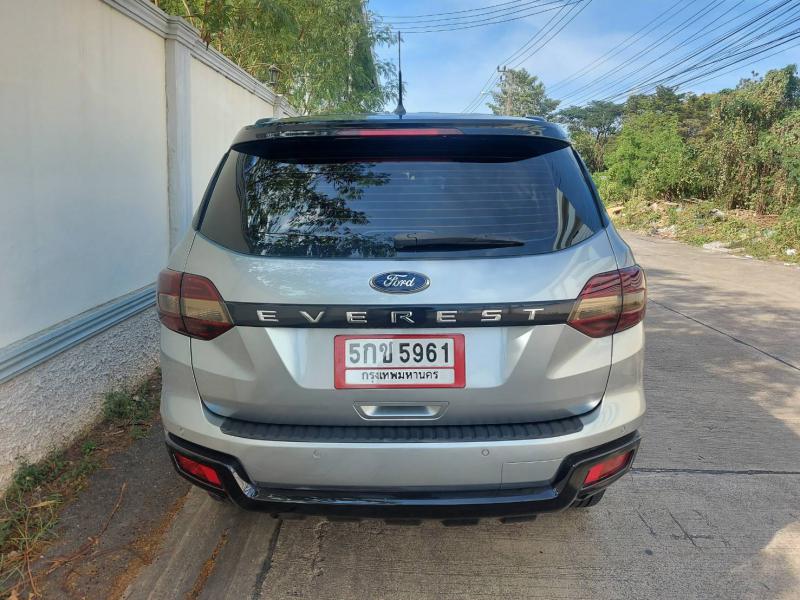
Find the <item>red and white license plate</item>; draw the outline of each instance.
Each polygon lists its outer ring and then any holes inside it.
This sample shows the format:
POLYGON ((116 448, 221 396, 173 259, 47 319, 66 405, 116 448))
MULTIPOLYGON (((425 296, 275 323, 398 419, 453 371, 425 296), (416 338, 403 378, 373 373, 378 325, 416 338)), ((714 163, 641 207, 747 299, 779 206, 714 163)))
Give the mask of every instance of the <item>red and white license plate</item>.
POLYGON ((336 389, 349 388, 436 388, 465 386, 464 334, 448 334, 444 335, 339 335, 334 338, 334 384, 336 389))

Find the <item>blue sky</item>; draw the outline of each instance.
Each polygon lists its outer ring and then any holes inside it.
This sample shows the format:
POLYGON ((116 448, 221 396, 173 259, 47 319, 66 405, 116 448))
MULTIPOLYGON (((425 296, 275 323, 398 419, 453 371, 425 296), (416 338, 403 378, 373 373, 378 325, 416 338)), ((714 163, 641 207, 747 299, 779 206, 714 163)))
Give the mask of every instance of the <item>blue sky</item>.
MULTIPOLYGON (((523 46, 557 11, 549 11, 516 21, 460 31, 404 35, 403 56, 403 73, 407 88, 405 105, 408 111, 461 112, 479 91, 501 61, 523 46)), ((679 0, 592 0, 582 12, 538 52, 520 65, 537 75, 550 87, 593 61, 630 36, 679 0)), ((551 95, 557 98, 565 97, 565 105, 585 99, 586 93, 569 96, 570 91, 603 75, 607 71, 636 55, 645 47, 688 19, 691 25, 634 64, 605 78, 611 85, 619 79, 630 82, 698 47, 766 9, 780 4, 782 0, 717 0, 709 5, 707 0, 682 0, 668 15, 676 15, 617 56, 592 71, 574 84, 553 88, 551 95), (643 66, 696 32, 699 36, 648 67, 643 66), (746 15, 715 31, 707 33, 722 22, 751 9, 746 15), (691 17, 707 5, 712 9, 703 17, 691 17), (707 32, 697 32, 705 26, 707 32)), ((368 0, 369 10, 382 15, 417 15, 481 8, 510 0, 403 0, 368 0)), ((754 70, 762 74, 769 69, 800 62, 800 46, 788 49, 750 65, 746 63, 734 67, 734 72, 706 82, 689 83, 685 89, 695 92, 713 91, 731 86, 754 70)), ((783 9, 790 10, 782 19, 800 18, 800 3, 788 3, 783 9)), ((396 47, 378 49, 379 56, 396 60, 396 47)), ((800 27, 798 21, 786 27, 785 32, 800 27)), ((515 0, 523 5, 537 0, 515 0)), ((479 112, 490 112, 482 102, 479 112)), ((555 0, 538 0, 542 5, 555 0)), ((786 46, 800 43, 799 39, 786 46)))

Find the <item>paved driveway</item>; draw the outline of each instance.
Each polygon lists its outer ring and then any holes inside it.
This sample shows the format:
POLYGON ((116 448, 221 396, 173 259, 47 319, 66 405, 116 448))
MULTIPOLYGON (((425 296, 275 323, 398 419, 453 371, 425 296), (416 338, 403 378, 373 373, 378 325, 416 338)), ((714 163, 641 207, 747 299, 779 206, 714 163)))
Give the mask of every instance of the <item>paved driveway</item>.
POLYGON ((668 241, 628 235, 640 262, 648 270, 650 290, 646 384, 649 406, 643 444, 633 472, 614 486, 597 508, 542 516, 536 522, 508 525, 485 521, 476 527, 446 528, 435 522, 416 527, 391 526, 378 522, 334 523, 321 520, 277 521, 261 514, 244 514, 193 489, 170 530, 157 560, 128 588, 128 598, 214 598, 313 599, 573 598, 800 598, 800 297, 800 270, 712 253, 668 241))

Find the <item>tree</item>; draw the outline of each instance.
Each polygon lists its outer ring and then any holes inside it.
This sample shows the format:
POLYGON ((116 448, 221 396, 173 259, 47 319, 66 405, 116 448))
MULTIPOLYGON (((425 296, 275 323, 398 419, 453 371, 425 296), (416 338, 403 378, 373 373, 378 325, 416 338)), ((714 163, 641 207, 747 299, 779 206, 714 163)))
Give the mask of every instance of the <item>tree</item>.
POLYGON ((550 117, 559 104, 560 101, 547 97, 544 84, 534 75, 529 74, 527 70, 523 68, 518 70, 506 69, 497 89, 491 93, 493 101, 487 104, 494 114, 516 116, 525 116, 536 115, 546 117, 550 117))
POLYGON ((607 176, 621 189, 631 191, 635 189, 641 192, 648 198, 680 199, 691 190, 695 182, 689 149, 678 130, 678 121, 676 116, 654 112, 645 112, 625 119, 624 125, 615 142, 614 148, 607 157, 607 176))
POLYGON ((584 159, 592 173, 604 169, 604 157, 607 145, 612 136, 618 132, 621 126, 621 120, 624 109, 624 105, 606 101, 593 101, 585 106, 573 106, 559 111, 555 117, 557 121, 567 125, 573 144, 584 159))
POLYGON ((736 89, 718 94, 711 111, 712 115, 702 159, 709 167, 710 191, 730 208, 747 208, 762 213, 800 205, 799 172, 796 145, 800 135, 800 82, 794 64, 782 69, 770 71, 762 79, 754 78, 742 80, 736 89))
POLYGON ((166 12, 186 18, 199 32, 201 39, 221 52, 261 81, 269 81, 271 71, 279 74, 274 86, 302 114, 326 112, 371 112, 380 109, 396 95, 396 77, 394 64, 376 58, 373 52, 375 46, 395 42, 389 28, 377 26, 371 15, 365 11, 360 0, 152 0, 166 12))
POLYGON ((653 94, 646 95, 642 94, 633 95, 629 96, 625 104, 625 114, 630 115, 641 114, 647 112, 654 112, 666 114, 675 114, 681 111, 683 101, 687 95, 675 93, 675 88, 659 85, 653 94))

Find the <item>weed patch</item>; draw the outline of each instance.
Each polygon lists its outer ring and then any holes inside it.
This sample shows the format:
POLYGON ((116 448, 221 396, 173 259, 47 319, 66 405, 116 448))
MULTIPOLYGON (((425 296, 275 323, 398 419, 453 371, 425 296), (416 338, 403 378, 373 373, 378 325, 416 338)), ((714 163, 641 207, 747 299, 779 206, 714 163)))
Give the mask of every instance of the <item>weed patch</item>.
POLYGON ((101 421, 66 450, 54 452, 39 462, 20 466, 0 503, 0 594, 6 594, 24 584, 36 595, 36 573, 32 572, 31 565, 54 535, 53 530, 63 506, 77 495, 88 483, 90 475, 103 465, 108 455, 121 450, 134 440, 146 435, 154 420, 160 400, 160 373, 156 372, 136 389, 109 392, 105 397, 101 421))
POLYGON ((642 200, 632 199, 623 205, 608 208, 613 221, 622 228, 677 239, 696 246, 718 242, 730 252, 765 259, 772 259, 790 263, 800 263, 800 213, 788 211, 782 215, 759 215, 749 210, 720 210, 715 203, 708 201, 688 202, 649 202, 642 200))

